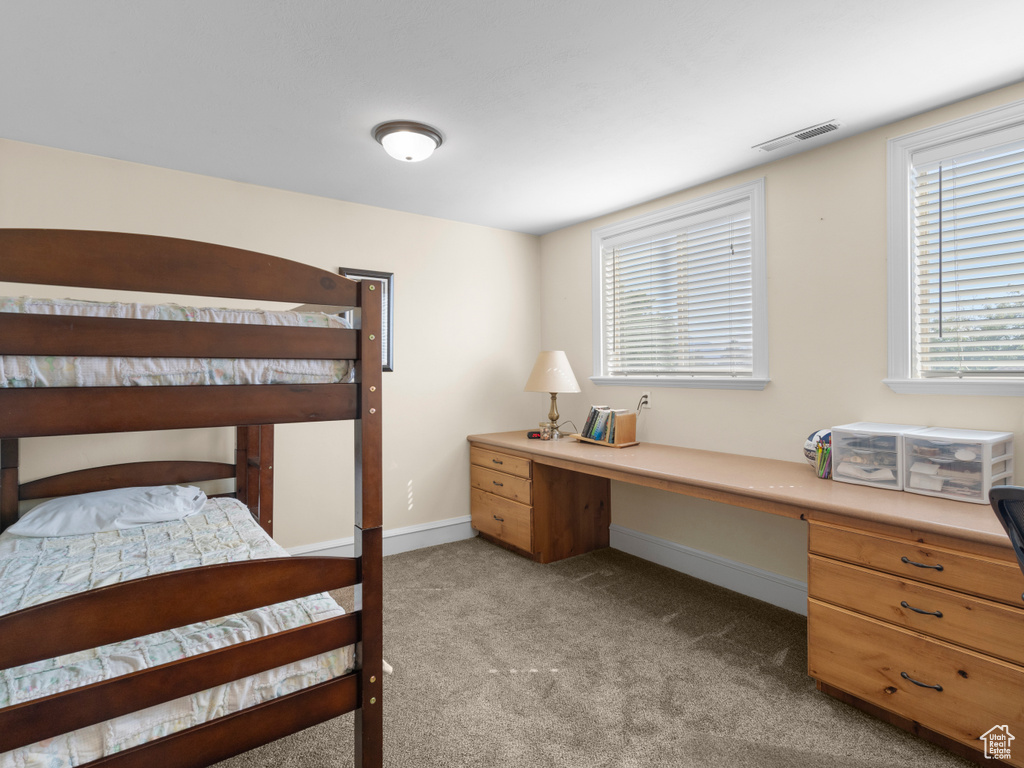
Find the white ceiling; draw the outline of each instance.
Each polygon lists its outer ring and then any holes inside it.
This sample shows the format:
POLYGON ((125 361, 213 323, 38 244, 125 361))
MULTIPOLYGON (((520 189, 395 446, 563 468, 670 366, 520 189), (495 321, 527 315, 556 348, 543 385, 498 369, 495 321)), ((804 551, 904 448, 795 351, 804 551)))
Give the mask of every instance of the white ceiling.
POLYGON ((796 148, 814 146, 1024 79, 1024 1, 1016 0, 584 0, 0 0, 0 137, 416 213, 538 234, 774 159, 792 150, 760 153, 752 145, 835 118, 844 128, 796 148), (446 143, 426 162, 411 164, 391 160, 369 135, 374 124, 393 119, 414 119, 440 128, 446 143))

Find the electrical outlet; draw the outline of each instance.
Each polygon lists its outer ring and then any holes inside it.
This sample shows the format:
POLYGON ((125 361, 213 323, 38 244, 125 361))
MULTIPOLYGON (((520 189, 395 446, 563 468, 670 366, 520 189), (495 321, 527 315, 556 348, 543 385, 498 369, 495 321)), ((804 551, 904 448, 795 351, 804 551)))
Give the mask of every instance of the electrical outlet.
POLYGON ((648 392, 643 392, 640 399, 640 410, 646 410, 651 409, 651 394, 648 390, 648 392))

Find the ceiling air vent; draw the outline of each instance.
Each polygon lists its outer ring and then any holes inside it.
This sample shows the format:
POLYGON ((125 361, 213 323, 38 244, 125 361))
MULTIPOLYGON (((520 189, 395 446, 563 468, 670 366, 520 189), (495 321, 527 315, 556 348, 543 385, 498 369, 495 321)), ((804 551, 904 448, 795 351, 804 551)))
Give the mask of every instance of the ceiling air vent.
POLYGON ((836 130, 841 126, 835 119, 830 121, 803 129, 753 146, 752 148, 764 151, 771 151, 819 136, 836 130))

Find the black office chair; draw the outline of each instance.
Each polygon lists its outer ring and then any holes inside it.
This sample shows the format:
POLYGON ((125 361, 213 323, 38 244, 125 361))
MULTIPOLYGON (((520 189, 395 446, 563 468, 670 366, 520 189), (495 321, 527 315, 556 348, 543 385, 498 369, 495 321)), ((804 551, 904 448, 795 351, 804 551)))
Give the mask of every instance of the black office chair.
POLYGON ((1024 487, 1012 486, 997 486, 990 490, 989 499, 997 517, 1005 530, 1011 542, 1021 569, 1024 573, 1024 487))

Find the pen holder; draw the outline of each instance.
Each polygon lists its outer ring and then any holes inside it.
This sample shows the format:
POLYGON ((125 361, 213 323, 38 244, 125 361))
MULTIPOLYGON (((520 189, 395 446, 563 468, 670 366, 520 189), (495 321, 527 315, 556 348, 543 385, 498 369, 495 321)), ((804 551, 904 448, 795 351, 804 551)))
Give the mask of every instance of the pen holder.
POLYGON ((814 470, 819 479, 830 479, 832 475, 832 460, 831 456, 832 440, 832 430, 825 428, 810 434, 804 444, 803 453, 805 458, 814 470))
POLYGON ((821 479, 831 479, 832 470, 831 461, 831 445, 819 443, 817 447, 817 456, 815 468, 817 477, 821 479))

